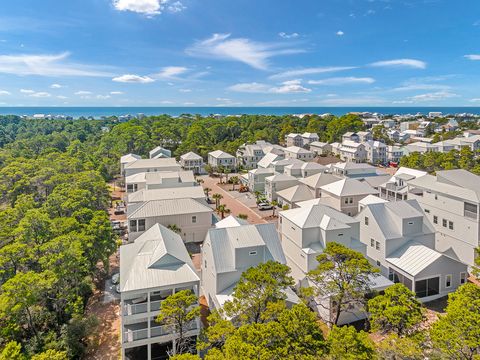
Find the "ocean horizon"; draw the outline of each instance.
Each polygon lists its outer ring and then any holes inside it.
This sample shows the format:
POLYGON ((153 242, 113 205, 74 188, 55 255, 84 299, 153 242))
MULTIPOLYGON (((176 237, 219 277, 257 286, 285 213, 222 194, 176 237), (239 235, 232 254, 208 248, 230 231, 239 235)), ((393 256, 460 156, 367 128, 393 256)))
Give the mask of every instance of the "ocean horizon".
POLYGON ((227 115, 278 115, 301 114, 319 114, 330 113, 334 115, 342 115, 351 112, 366 112, 379 113, 387 115, 421 114, 426 115, 430 112, 441 112, 444 114, 455 114, 466 113, 480 115, 480 107, 0 107, 0 115, 32 116, 38 114, 57 116, 63 115, 70 116, 74 118, 87 117, 99 118, 107 116, 115 116, 143 114, 147 116, 158 115, 163 115, 178 116, 182 114, 197 114, 202 116, 206 116, 214 114, 227 115))

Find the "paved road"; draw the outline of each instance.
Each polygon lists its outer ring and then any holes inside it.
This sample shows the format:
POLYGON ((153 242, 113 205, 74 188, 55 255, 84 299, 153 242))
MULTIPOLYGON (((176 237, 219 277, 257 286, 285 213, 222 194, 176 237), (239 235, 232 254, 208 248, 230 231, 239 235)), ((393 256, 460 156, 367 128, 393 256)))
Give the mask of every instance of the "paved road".
MULTIPOLYGON (((231 209, 231 214, 236 216, 240 214, 244 214, 248 215, 248 222, 254 224, 266 223, 266 221, 254 211, 249 207, 244 204, 235 198, 230 192, 223 189, 216 184, 219 182, 219 178, 214 178, 207 176, 203 176, 204 183, 202 184, 204 188, 207 187, 211 189, 210 198, 214 193, 218 193, 222 195, 221 203, 226 205, 228 209, 231 209)), ((239 193, 233 192, 237 194, 239 193)))

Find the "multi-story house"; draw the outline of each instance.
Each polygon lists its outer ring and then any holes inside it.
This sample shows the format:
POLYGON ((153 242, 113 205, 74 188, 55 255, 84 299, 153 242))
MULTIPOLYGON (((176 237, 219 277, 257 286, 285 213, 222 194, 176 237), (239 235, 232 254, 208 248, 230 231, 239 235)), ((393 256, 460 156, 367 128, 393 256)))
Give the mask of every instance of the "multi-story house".
POLYGON ((286 167, 293 164, 304 164, 304 161, 296 159, 290 158, 292 159, 283 159, 275 161, 270 164, 270 168, 274 168, 275 173, 284 173, 285 167, 286 167))
POLYGON ((344 140, 339 148, 339 154, 341 159, 347 162, 360 163, 367 161, 367 152, 364 144, 360 143, 350 140, 344 140))
MULTIPOLYGON (((284 264, 287 262, 274 224, 254 224, 243 225, 234 221, 228 226, 209 230, 202 248, 202 261, 201 268, 202 288, 210 309, 217 309, 222 308, 226 301, 231 300, 234 288, 240 278, 242 273, 248 269, 271 260, 284 264)), ((300 301, 291 289, 287 289, 287 303, 292 304, 300 301)))
POLYGON ((359 137, 357 133, 351 132, 346 132, 346 133, 342 135, 342 142, 346 141, 350 141, 357 142, 359 141, 359 137))
POLYGON ((129 241, 133 241, 146 231, 156 224, 160 224, 166 226, 175 226, 178 230, 180 235, 185 242, 202 242, 206 233, 212 224, 213 209, 203 203, 191 198, 184 198, 182 199, 149 200, 145 202, 132 204, 127 207, 128 231, 128 237, 129 241))
POLYGON ((234 170, 236 169, 236 163, 237 159, 233 156, 232 155, 227 153, 220 150, 216 150, 209 153, 208 154, 208 164, 214 168, 214 169, 218 169, 220 167, 227 168, 233 171, 234 170))
POLYGON ((191 198, 196 200, 202 203, 206 203, 206 196, 204 190, 202 186, 192 186, 186 187, 165 188, 149 190, 145 189, 137 191, 133 193, 128 194, 128 198, 127 202, 128 204, 145 202, 151 200, 159 200, 174 199, 191 198))
POLYGON ((316 141, 317 142, 312 142, 309 144, 309 148, 314 154, 319 155, 326 155, 332 152, 332 148, 330 144, 324 142, 320 142, 316 141))
POLYGON ((265 154, 259 162, 258 160, 257 167, 260 168, 268 168, 272 166, 270 165, 274 162, 285 159, 284 154, 278 154, 270 152, 270 153, 265 154))
POLYGON ((386 149, 386 161, 398 163, 404 154, 403 148, 399 146, 389 145, 388 145, 386 149))
POLYGON ((182 169, 187 170, 193 171, 194 174, 200 174, 204 173, 204 165, 203 158, 199 155, 193 152, 189 152, 180 156, 180 164, 182 168, 182 169))
POLYGON ((354 178, 359 179, 368 177, 373 176, 378 176, 376 167, 369 164, 364 163, 342 162, 337 163, 329 165, 329 171, 334 175, 342 177, 354 178))
POLYGON ((253 144, 244 144, 238 148, 236 153, 237 161, 238 165, 248 169, 256 168, 258 163, 267 153, 272 152, 278 154, 282 154, 284 149, 277 145, 273 145, 264 141, 260 140, 253 144))
POLYGON ((305 146, 310 144, 313 142, 317 142, 319 141, 319 137, 318 134, 314 133, 306 132, 301 135, 302 139, 302 146, 305 146))
POLYGON ((371 141, 373 140, 373 136, 371 132, 369 131, 361 131, 356 133, 358 137, 358 141, 360 142, 364 142, 371 141))
POLYGON ((322 165, 315 162, 306 162, 304 163, 297 163, 288 165, 284 167, 284 172, 285 174, 299 178, 304 178, 318 173, 325 172, 326 167, 322 165))
POLYGON ((271 202, 277 199, 277 192, 296 185, 299 184, 298 179, 292 176, 287 175, 283 174, 276 174, 265 178, 265 194, 268 201, 271 202))
MULTIPOLYGON (((307 273, 317 267, 318 263, 316 259, 324 250, 328 243, 335 242, 362 253, 366 255, 366 246, 359 241, 359 221, 328 206, 307 201, 299 208, 279 212, 279 219, 278 230, 280 234, 283 249, 285 253, 287 264, 292 270, 291 274, 299 288, 311 285, 307 278, 307 273)), ((332 322, 331 299, 328 295, 317 299, 314 308, 325 322, 332 322)), ((339 325, 360 320, 365 318, 365 312, 359 308, 343 313, 340 318, 339 325)), ((372 278, 372 288, 377 291, 381 291, 393 283, 384 277, 372 278)))
POLYGON ((121 171, 121 175, 124 176, 125 176, 125 169, 124 171, 125 165, 126 165, 137 160, 141 159, 141 156, 135 154, 129 153, 129 154, 122 156, 120 160, 121 171))
POLYGON ((355 179, 346 178, 332 183, 321 186, 321 195, 320 202, 350 216, 355 216, 358 212, 358 202, 365 197, 372 194, 376 196, 379 192, 366 183, 355 179))
POLYGON ((295 146, 291 146, 286 148, 285 147, 284 153, 285 151, 285 158, 288 159, 295 159, 305 161, 309 161, 313 159, 314 157, 314 153, 310 151, 300 147, 295 146))
MULTIPOLYGON (((122 359, 140 358, 148 360, 168 357, 167 352, 178 337, 171 328, 165 326, 155 321, 160 311, 162 302, 169 296, 177 292, 188 289, 198 296, 199 294, 200 281, 191 259, 179 235, 161 225, 157 224, 147 231, 133 243, 120 246, 120 285, 121 301, 120 305, 121 325, 121 345, 122 359)), ((191 321, 186 327, 187 331, 186 336, 196 339, 200 331, 200 322, 198 318, 191 321)))
POLYGON ((248 180, 247 185, 250 191, 254 193, 258 191, 263 193, 265 189, 265 179, 273 175, 275 170, 272 168, 257 168, 248 172, 248 180))
POLYGON ((473 267, 475 256, 475 251, 480 245, 480 177, 465 170, 448 170, 446 171, 437 171, 436 176, 426 175, 408 181, 408 198, 417 200, 437 233, 435 245, 436 250, 442 252, 448 252, 468 265, 473 267))
POLYGON ((174 158, 160 158, 156 159, 139 159, 128 163, 124 165, 124 176, 127 177, 139 173, 154 172, 177 171, 181 171, 181 167, 174 158))
POLYGON ((386 200, 391 201, 395 201, 406 200, 408 196, 408 187, 407 182, 416 178, 428 174, 424 171, 418 170, 405 167, 400 167, 394 175, 390 177, 387 181, 379 185, 379 197, 386 200))
POLYGON ((370 140, 364 143, 365 145, 365 149, 367 153, 367 161, 373 164, 385 164, 387 161, 387 147, 383 142, 370 140))
POLYGON ((415 200, 393 202, 379 202, 366 205, 357 217, 360 222, 360 239, 367 247, 367 257, 380 268, 381 273, 395 283, 403 283, 406 287, 415 292, 417 297, 422 301, 426 302, 442 297, 455 290, 462 284, 466 282, 467 276, 467 266, 456 259, 436 250, 435 249, 435 229, 422 211, 422 206, 415 200))
POLYGON ((183 187, 189 187, 197 185, 192 171, 163 171, 159 172, 143 172, 128 176, 125 179, 125 189, 127 193, 132 193, 144 189, 150 190, 155 189, 183 187))
POLYGON ((171 151, 160 146, 157 146, 149 152, 149 157, 150 159, 165 158, 170 158, 171 156, 171 151))
POLYGON ((295 146, 299 147, 303 147, 303 140, 302 135, 295 133, 291 133, 287 135, 286 134, 285 140, 287 148, 288 147, 295 146))

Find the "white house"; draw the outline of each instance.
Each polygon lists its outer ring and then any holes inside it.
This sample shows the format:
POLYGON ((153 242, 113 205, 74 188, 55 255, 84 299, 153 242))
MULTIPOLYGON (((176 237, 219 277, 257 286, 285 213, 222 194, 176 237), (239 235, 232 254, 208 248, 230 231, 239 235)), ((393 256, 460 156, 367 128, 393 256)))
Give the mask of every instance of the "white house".
POLYGON ((437 233, 435 247, 437 251, 448 253, 470 266, 474 265, 475 251, 480 245, 480 177, 465 170, 436 171, 436 176, 426 175, 408 181, 408 198, 417 200, 428 218, 433 225, 437 233))
POLYGON ((148 190, 166 188, 185 187, 189 187, 197 185, 192 171, 163 171, 159 172, 143 172, 128 176, 125 179, 125 189, 127 193, 132 193, 144 189, 148 190))
POLYGON ((257 166, 259 168, 267 168, 271 167, 271 164, 277 161, 285 159, 284 154, 278 154, 270 152, 266 154, 258 161, 257 166))
POLYGON ((318 173, 307 177, 299 179, 299 182, 304 184, 308 186, 310 190, 314 193, 314 197, 317 198, 321 197, 321 186, 332 183, 341 180, 341 178, 328 173, 318 173))
POLYGON ((325 155, 331 152, 332 152, 332 148, 330 144, 323 142, 314 141, 316 142, 310 142, 309 147, 310 151, 317 155, 325 155))
MULTIPOLYGON (((240 225, 234 222, 226 227, 210 229, 202 247, 202 265, 201 269, 202 287, 210 309, 220 309, 225 302, 232 299, 233 290, 240 278, 242 273, 248 269, 271 260, 284 264, 287 262, 274 224, 240 225)), ((300 301, 292 290, 287 289, 287 303, 293 304, 300 301)))
POLYGON ((346 178, 338 181, 321 186, 321 195, 320 202, 346 214, 350 216, 355 216, 358 212, 358 202, 365 197, 369 195, 377 195, 378 191, 373 188, 366 183, 355 179, 346 178))
POLYGON ((349 140, 344 140, 338 150, 341 159, 347 162, 360 163, 367 161, 367 152, 364 144, 349 140))
MULTIPOLYGON (((359 241, 359 221, 332 208, 321 204, 314 204, 313 202, 309 205, 303 205, 299 208, 280 212, 278 225, 282 243, 288 266, 293 270, 291 274, 298 286, 310 286, 307 276, 308 272, 315 269, 318 264, 316 257, 322 253, 329 242, 335 242, 357 251, 365 255, 366 246, 359 241)), ((314 308, 324 320, 328 322, 332 321, 331 306, 331 300, 329 295, 316 300, 314 308)), ((338 324, 343 324, 364 319, 365 312, 358 308, 342 314, 338 324)), ((378 291, 383 290, 393 283, 382 277, 372 279, 372 288, 378 291)))
POLYGON ((367 161, 373 164, 385 164, 387 161, 387 147, 384 143, 379 141, 369 140, 364 143, 365 145, 365 149, 367 153, 367 161))
POLYGON ((160 158, 156 159, 139 159, 125 164, 124 169, 124 173, 125 177, 140 173, 150 172, 173 171, 180 171, 181 167, 174 158, 160 158))
MULTIPOLYGON (((122 359, 129 359, 136 356, 149 360, 167 356, 166 351, 176 339, 176 335, 168 328, 156 322, 162 302, 169 296, 179 291, 188 289, 199 296, 200 279, 195 270, 191 259, 180 236, 161 225, 156 224, 130 244, 120 246, 120 282, 121 302, 120 306, 121 324, 121 339, 122 359)), ((186 336, 196 338, 200 331, 200 322, 198 318, 187 324, 187 331, 186 336)))
POLYGON ((208 154, 208 164, 214 168, 225 167, 223 168, 228 168, 232 170, 236 170, 236 158, 232 155, 227 153, 220 150, 216 150, 209 153, 208 154))
POLYGON ((268 201, 271 202, 277 199, 277 192, 296 185, 299 183, 298 179, 292 176, 287 175, 283 174, 276 174, 265 178, 265 194, 268 201))
POLYGON ((126 164, 133 162, 137 160, 141 159, 141 156, 135 154, 129 153, 130 154, 123 155, 120 160, 121 171, 121 175, 125 176, 125 172, 124 169, 126 164))
POLYGON ((380 268, 382 274, 395 283, 400 282, 415 293, 421 301, 430 301, 444 296, 456 290, 458 286, 466 282, 467 274, 467 265, 445 254, 435 250, 435 229, 423 213, 422 208, 416 200, 367 204, 357 218, 360 222, 360 239, 367 247, 367 257, 380 268))
POLYGON ((317 142, 319 141, 319 137, 317 133, 306 132, 302 134, 301 133, 302 141, 302 146, 305 146, 310 144, 313 142, 317 142))
POLYGON ((340 162, 333 164, 329 165, 330 171, 333 175, 335 175, 343 177, 354 178, 358 179, 367 177, 372 176, 377 176, 377 169, 373 166, 369 164, 363 163, 346 162, 344 163, 340 162))
POLYGON ((310 151, 300 147, 296 146, 291 146, 284 149, 286 159, 296 159, 304 161, 309 161, 313 159, 314 157, 314 153, 310 151))
POLYGON ((132 204, 127 207, 128 231, 128 237, 129 241, 133 241, 150 228, 158 223, 167 227, 175 225, 179 230, 181 236, 185 242, 202 242, 206 233, 212 224, 213 209, 202 203, 191 198, 184 198, 182 199, 149 200, 145 202, 132 204))
POLYGON ((257 191, 264 192, 265 188, 265 179, 273 175, 275 170, 272 168, 257 168, 248 172, 248 181, 247 185, 249 189, 253 193, 257 191))
POLYGON ((159 200, 174 199, 191 198, 196 200, 202 203, 206 203, 206 196, 204 190, 202 186, 186 186, 184 187, 165 188, 157 189, 152 189, 150 190, 144 189, 128 194, 128 198, 127 203, 129 204, 149 201, 150 200, 159 200))
POLYGON ((287 135, 286 135, 285 139, 287 148, 288 147, 293 146, 302 147, 303 145, 303 140, 302 135, 295 133, 291 133, 287 135))
POLYGON ((183 170, 188 170, 192 171, 196 174, 200 174, 204 173, 204 165, 203 158, 199 155, 193 152, 189 152, 180 156, 180 164, 183 170))
POLYGON ((288 206, 290 209, 298 207, 297 203, 305 201, 314 199, 314 192, 310 190, 308 186, 303 184, 299 184, 292 187, 281 190, 277 192, 277 201, 280 206, 288 206))
POLYGON ((389 201, 406 200, 408 196, 408 181, 427 175, 427 172, 419 170, 409 168, 405 167, 400 167, 394 175, 390 177, 387 181, 379 186, 379 196, 383 199, 385 199, 389 201))

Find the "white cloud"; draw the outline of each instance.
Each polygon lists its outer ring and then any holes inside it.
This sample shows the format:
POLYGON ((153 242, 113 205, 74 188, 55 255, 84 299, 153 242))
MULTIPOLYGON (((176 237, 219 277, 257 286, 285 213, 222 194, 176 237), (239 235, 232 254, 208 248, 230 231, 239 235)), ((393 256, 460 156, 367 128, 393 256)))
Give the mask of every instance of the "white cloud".
POLYGON ((281 94, 302 93, 306 93, 311 91, 311 89, 306 88, 301 85, 299 80, 292 80, 284 82, 279 86, 271 86, 266 84, 258 83, 241 83, 230 86, 228 90, 239 92, 252 93, 270 93, 281 94))
POLYGON ((280 32, 278 35, 283 38, 286 39, 290 39, 299 37, 299 34, 295 32, 289 34, 284 32, 280 32))
POLYGON ((401 91, 405 91, 426 90, 447 90, 451 88, 450 86, 441 84, 422 84, 418 83, 420 84, 409 84, 395 88, 391 89, 391 91, 399 92, 401 91))
POLYGON ((67 62, 67 60, 70 54, 67 52, 53 55, 49 54, 28 55, 24 54, 6 55, 0 55, 0 73, 5 73, 23 76, 28 75, 49 76, 53 77, 62 76, 91 76, 96 77, 111 76, 110 73, 96 69, 92 66, 67 62))
POLYGON ((67 99, 68 97, 61 95, 57 96, 55 96, 59 99, 67 99))
POLYGON ((294 70, 290 70, 270 76, 270 79, 276 79, 297 77, 307 75, 319 74, 324 73, 335 72, 353 69, 357 67, 335 66, 337 67, 317 67, 298 69, 294 70))
POLYGON ((343 36, 344 34, 344 32, 340 30, 336 32, 336 35, 339 36, 343 36))
POLYGON ((319 101, 320 104, 332 106, 368 106, 384 104, 386 100, 379 98, 366 96, 364 97, 354 97, 350 98, 346 97, 342 97, 325 99, 319 101))
POLYGON ((179 66, 170 66, 160 69, 162 70, 158 73, 154 75, 157 77, 164 78, 173 78, 186 72, 189 70, 188 68, 179 66))
POLYGON ((96 98, 102 100, 111 98, 111 96, 109 95, 97 95, 96 98))
POLYGON ((185 93, 189 93, 193 91, 190 89, 179 89, 179 92, 185 93))
POLYGON ((46 92, 35 92, 33 93, 28 95, 28 96, 40 98, 50 97, 51 95, 50 93, 46 92))
POLYGON ((191 105, 195 105, 195 103, 193 102, 184 102, 183 105, 187 105, 185 106, 191 105))
POLYGON ((60 84, 55 84, 57 83, 53 84, 49 87, 53 89, 58 89, 64 87, 60 84))
POLYGON ((425 62, 419 60, 413 59, 394 59, 392 60, 380 61, 372 63, 369 65, 376 67, 405 67, 412 68, 425 69, 427 65, 425 62))
POLYGON ((35 93, 35 91, 30 89, 20 89, 20 92, 26 94, 31 94, 35 93))
POLYGON ((113 95, 121 95, 125 93, 121 91, 120 91, 111 91, 110 94, 113 95))
POLYGON ((81 90, 76 92, 73 94, 80 96, 91 95, 92 93, 91 91, 87 91, 81 90))
POLYGON ((375 79, 374 79, 370 77, 337 77, 333 78, 329 78, 320 80, 312 80, 308 81, 308 84, 317 85, 333 85, 356 84, 371 84, 375 82, 375 79))
POLYGON ((475 98, 468 100, 471 102, 477 103, 475 102, 480 102, 480 98, 475 98))
POLYGON ((284 44, 267 43, 263 43, 244 38, 231 38, 231 34, 213 34, 210 38, 196 42, 190 47, 186 49, 187 54, 192 56, 230 60, 242 62, 256 69, 266 70, 269 66, 269 59, 275 56, 299 53, 305 51, 298 49, 286 48, 284 44))
POLYGON ((8 91, 4 90, 0 90, 0 96, 10 95, 12 94, 8 91))
POLYGON ((148 17, 152 17, 161 14, 164 10, 174 13, 180 12, 187 8, 185 7, 181 1, 170 2, 170 0, 113 0, 113 5, 116 10, 123 11, 129 11, 137 13, 142 14, 148 17))
POLYGON ((468 59, 473 61, 477 61, 480 60, 480 55, 478 54, 471 54, 463 56, 468 59))
POLYGON ((413 96, 408 99, 417 102, 435 101, 444 100, 450 98, 458 97, 459 95, 450 92, 444 91, 438 91, 440 92, 427 93, 414 96, 413 96))
POLYGON ((411 100, 395 100, 397 101, 392 101, 393 104, 411 104, 414 102, 411 100))
POLYGON ((156 81, 148 76, 141 76, 133 74, 126 74, 124 75, 118 76, 113 78, 112 81, 126 83, 150 83, 156 81))

